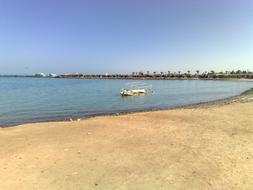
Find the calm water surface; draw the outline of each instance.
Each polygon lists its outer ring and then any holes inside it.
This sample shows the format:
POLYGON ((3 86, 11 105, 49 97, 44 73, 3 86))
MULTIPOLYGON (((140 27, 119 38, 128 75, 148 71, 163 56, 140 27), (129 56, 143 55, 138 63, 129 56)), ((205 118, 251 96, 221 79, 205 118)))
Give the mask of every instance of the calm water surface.
POLYGON ((170 108, 190 104, 215 100, 237 95, 248 89, 253 87, 253 83, 249 82, 229 81, 194 81, 164 80, 144 81, 148 84, 152 86, 153 93, 147 96, 129 97, 121 97, 119 93, 126 83, 135 82, 127 80, 113 80, 91 79, 64 79, 30 78, 0 78, 0 127, 4 127, 24 123, 57 120, 69 118, 75 118, 83 116, 88 116, 128 111, 134 111, 158 108, 170 108))

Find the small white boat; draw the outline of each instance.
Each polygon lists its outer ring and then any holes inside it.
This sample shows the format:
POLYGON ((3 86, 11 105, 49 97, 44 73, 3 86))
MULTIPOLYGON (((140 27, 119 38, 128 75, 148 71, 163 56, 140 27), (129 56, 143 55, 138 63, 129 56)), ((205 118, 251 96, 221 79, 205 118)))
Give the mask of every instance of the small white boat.
POLYGON ((121 95, 123 96, 127 96, 142 95, 146 95, 147 94, 147 90, 145 89, 138 89, 132 90, 124 89, 121 91, 121 95))
POLYGON ((119 93, 123 96, 134 96, 147 95, 148 93, 148 86, 144 86, 146 85, 145 83, 135 82, 133 83, 129 83, 127 84, 128 88, 130 85, 131 89, 121 89, 123 90, 119 93))

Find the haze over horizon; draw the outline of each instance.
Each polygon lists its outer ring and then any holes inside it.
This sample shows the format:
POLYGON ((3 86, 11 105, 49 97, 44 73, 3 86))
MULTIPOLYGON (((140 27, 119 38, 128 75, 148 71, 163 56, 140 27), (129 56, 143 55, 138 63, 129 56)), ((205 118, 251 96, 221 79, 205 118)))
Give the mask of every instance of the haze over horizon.
POLYGON ((129 73, 133 71, 186 71, 190 69, 193 73, 197 70, 204 71, 214 70, 218 71, 235 70, 253 70, 253 1, 247 0, 215 0, 211 1, 205 0, 179 0, 175 1, 165 0, 142 0, 136 1, 110 0, 106 1, 98 0, 76 0, 72 1, 62 0, 46 0, 42 1, 22 0, 0 0, 0 74, 32 74, 37 72, 54 73, 129 73))

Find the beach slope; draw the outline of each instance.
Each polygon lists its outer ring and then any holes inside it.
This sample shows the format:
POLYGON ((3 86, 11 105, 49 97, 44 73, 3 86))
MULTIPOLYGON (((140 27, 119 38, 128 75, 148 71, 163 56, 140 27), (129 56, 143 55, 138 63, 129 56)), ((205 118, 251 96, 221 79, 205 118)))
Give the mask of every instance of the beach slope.
POLYGON ((40 123, 0 129, 0 174, 1 178, 0 189, 12 190, 46 189, 59 190, 72 189, 104 189, 108 190, 113 189, 143 190, 154 189, 178 190, 191 189, 198 190, 209 189, 224 190, 239 189, 248 190, 253 189, 253 101, 249 97, 246 101, 233 101, 226 103, 162 111, 135 113, 117 116, 102 116, 79 121, 40 123))

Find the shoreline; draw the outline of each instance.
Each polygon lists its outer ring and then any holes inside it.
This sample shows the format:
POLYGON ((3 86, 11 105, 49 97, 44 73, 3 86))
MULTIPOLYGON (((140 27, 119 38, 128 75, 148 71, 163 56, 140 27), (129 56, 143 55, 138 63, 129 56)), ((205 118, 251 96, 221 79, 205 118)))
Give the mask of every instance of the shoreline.
POLYGON ((209 106, 222 105, 231 104, 229 103, 245 101, 248 95, 253 95, 253 88, 250 89, 245 91, 238 95, 232 96, 226 98, 209 101, 205 102, 201 102, 192 104, 188 104, 180 106, 171 107, 159 108, 149 108, 141 110, 137 110, 123 111, 118 112, 104 113, 91 115, 83 116, 80 112, 80 116, 75 117, 71 117, 48 120, 29 122, 20 123, 16 124, 12 124, 1 127, 0 128, 8 128, 19 127, 23 125, 29 124, 44 123, 70 122, 75 121, 86 120, 92 118, 108 116, 108 117, 112 116, 116 116, 132 114, 137 113, 144 113, 160 111, 172 110, 179 109, 184 109, 197 108, 209 106))
POLYGON ((46 79, 57 79, 57 80, 61 79, 65 79, 69 80, 73 79, 80 80, 93 80, 91 79, 100 80, 107 80, 105 79, 112 80, 139 80, 143 81, 148 80, 146 81, 155 80, 153 81, 160 80, 173 80, 171 81, 178 80, 200 80, 207 81, 205 80, 222 81, 238 81, 249 82, 253 82, 253 78, 196 78, 178 77, 168 77, 170 78, 162 77, 126 77, 128 78, 120 77, 45 77, 27 76, 1 76, 0 74, 0 78, 27 78, 46 79))

